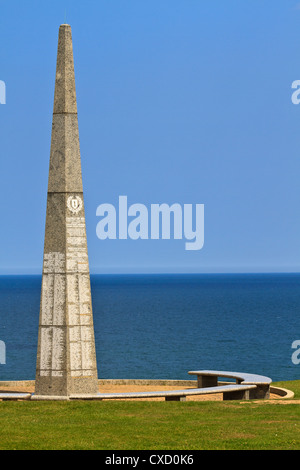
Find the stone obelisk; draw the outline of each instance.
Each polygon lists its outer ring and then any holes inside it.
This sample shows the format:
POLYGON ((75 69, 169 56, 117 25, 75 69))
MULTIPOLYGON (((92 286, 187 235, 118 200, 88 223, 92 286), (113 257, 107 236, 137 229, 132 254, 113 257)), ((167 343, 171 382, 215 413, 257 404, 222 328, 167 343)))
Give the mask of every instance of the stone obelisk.
POLYGON ((82 181, 74 68, 71 26, 63 24, 59 29, 57 61, 49 172, 43 268, 39 330, 35 398, 52 397, 67 398, 73 395, 94 395, 98 393, 98 384, 89 270, 82 181))

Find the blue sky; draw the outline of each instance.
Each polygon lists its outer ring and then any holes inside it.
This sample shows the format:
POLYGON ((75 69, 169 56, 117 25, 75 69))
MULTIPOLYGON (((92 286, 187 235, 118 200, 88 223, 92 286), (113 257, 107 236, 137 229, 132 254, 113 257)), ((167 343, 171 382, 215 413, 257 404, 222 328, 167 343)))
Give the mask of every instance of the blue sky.
POLYGON ((89 256, 91 273, 139 272, 298 272, 300 265, 300 106, 291 104, 292 82, 300 79, 300 2, 287 0, 268 1, 212 0, 162 0, 8 1, 0 0, 0 79, 6 82, 6 105, 0 105, 0 196, 1 218, 0 247, 0 274, 41 273, 42 263, 58 29, 66 20, 72 27, 89 256), (185 251, 184 240, 99 240, 96 235, 96 208, 103 203, 117 204, 119 195, 127 195, 129 204, 141 203, 149 207, 154 203, 205 204, 205 242, 202 251, 185 251))

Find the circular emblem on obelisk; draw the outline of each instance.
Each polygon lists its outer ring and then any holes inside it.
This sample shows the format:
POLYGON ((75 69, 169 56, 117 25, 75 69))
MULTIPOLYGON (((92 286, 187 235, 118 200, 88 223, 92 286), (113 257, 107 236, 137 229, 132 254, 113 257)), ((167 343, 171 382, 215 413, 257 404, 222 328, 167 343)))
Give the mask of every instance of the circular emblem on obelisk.
POLYGON ((77 214, 82 209, 83 205, 82 199, 78 196, 70 196, 67 200, 67 206, 68 208, 72 213, 77 214))

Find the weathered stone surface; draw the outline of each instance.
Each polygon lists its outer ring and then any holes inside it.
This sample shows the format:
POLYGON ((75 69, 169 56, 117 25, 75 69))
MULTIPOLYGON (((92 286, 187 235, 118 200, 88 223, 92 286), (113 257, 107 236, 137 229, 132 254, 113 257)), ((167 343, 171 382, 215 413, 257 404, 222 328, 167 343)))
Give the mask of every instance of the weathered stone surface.
POLYGON ((48 188, 48 192, 77 192, 82 193, 82 183, 80 157, 78 122, 77 114, 53 114, 52 135, 50 158, 50 166, 48 188))
POLYGON ((59 33, 57 65, 50 159, 42 284, 36 378, 36 398, 49 396, 65 397, 78 394, 94 394, 98 392, 97 371, 88 258, 82 180, 76 99, 71 30, 70 25, 61 25, 59 33))
POLYGON ((76 93, 73 56, 72 34, 70 25, 64 24, 60 26, 59 33, 59 38, 57 54, 56 75, 55 90, 54 105, 53 114, 70 113, 77 113, 76 93))

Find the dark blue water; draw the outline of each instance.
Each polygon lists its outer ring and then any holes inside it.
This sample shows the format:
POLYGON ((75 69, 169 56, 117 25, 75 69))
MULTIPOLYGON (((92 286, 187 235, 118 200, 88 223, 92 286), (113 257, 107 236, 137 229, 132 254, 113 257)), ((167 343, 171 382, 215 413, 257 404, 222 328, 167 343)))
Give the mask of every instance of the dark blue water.
MULTIPOLYGON (((188 379, 187 370, 205 369, 229 370, 269 375, 274 381, 300 379, 300 366, 292 363, 292 341, 300 339, 300 274, 251 274, 239 275, 221 274, 217 275, 103 275, 91 276, 98 370, 100 378, 147 378, 188 379)), ((0 339, 6 343, 6 365, 0 365, 0 380, 34 379, 35 373, 41 280, 40 276, 0 276, 0 339)))

